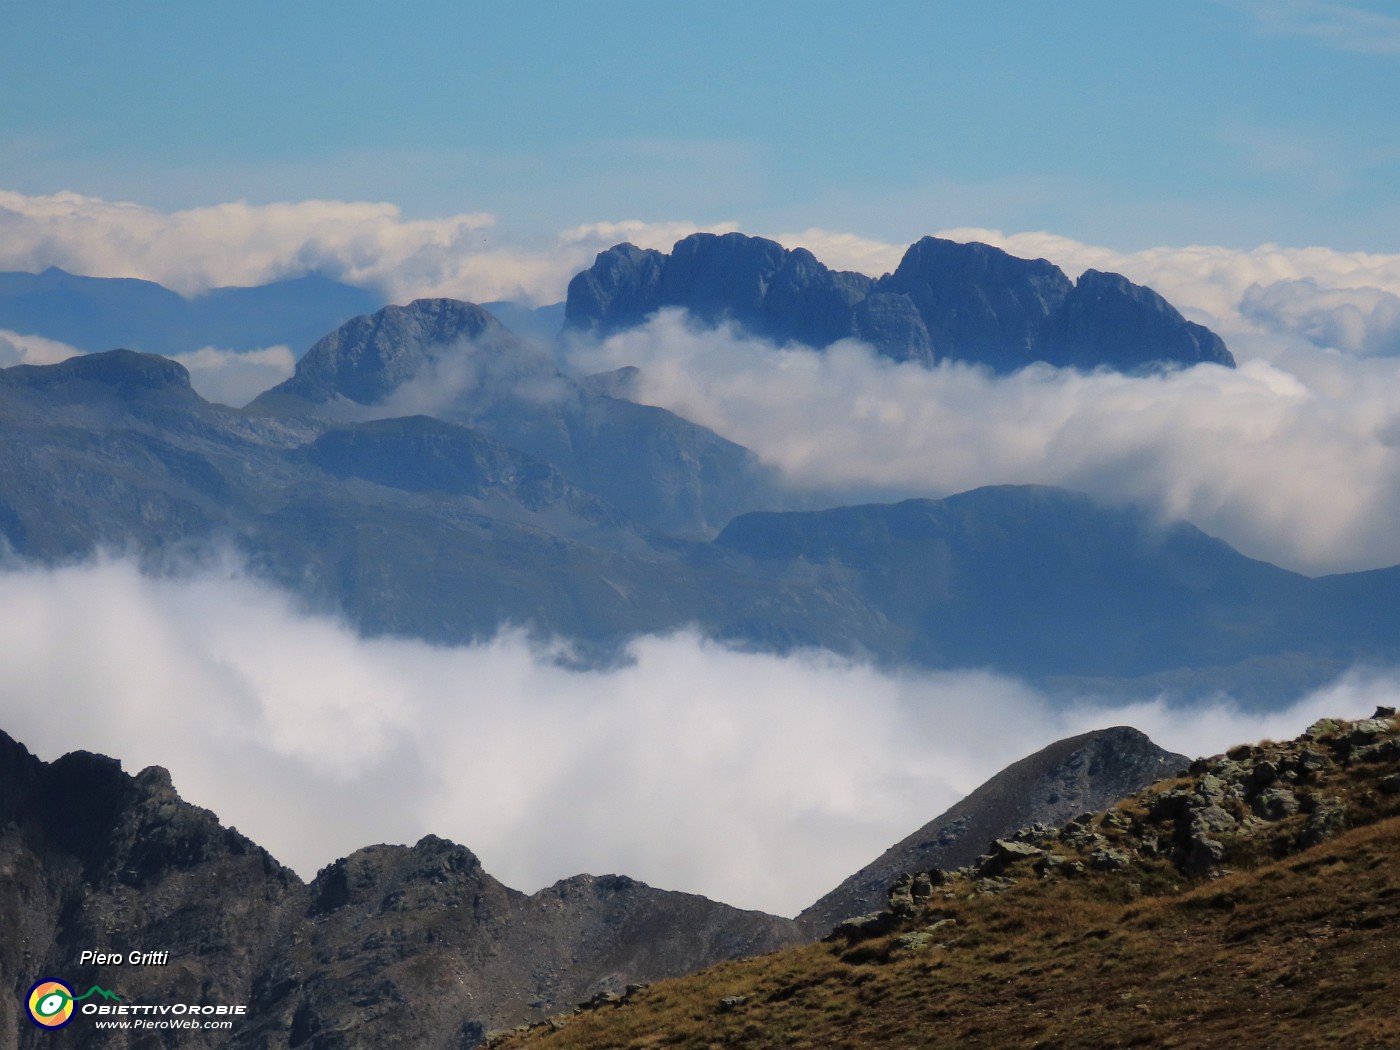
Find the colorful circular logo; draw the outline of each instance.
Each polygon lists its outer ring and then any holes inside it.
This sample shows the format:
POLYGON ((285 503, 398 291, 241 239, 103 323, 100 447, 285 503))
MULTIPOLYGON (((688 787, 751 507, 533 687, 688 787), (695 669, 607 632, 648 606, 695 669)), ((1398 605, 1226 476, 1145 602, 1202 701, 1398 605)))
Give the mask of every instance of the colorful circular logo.
POLYGON ((30 1018, 38 1026, 49 1029, 64 1027, 71 1021, 74 1011, 74 994, 72 988, 62 981, 51 979, 43 979, 33 985, 28 994, 27 1005, 30 1018))

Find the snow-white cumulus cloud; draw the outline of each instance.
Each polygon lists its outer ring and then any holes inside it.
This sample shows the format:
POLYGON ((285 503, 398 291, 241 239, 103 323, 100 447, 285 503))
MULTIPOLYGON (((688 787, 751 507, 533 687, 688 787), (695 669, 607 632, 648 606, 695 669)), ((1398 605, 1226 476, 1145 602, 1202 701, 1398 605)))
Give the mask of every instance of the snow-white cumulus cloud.
POLYGON ((115 755, 133 772, 149 763, 167 766, 184 798, 212 810, 305 874, 359 846, 381 841, 411 842, 428 831, 463 842, 506 882, 529 890, 576 872, 623 872, 662 887, 697 891, 732 903, 792 914, 1012 761, 1064 735, 1117 724, 1135 724, 1163 745, 1187 754, 1214 753, 1240 741, 1293 735, 1322 714, 1358 716, 1394 695, 1395 685, 1383 677, 1352 677, 1283 711, 1260 716, 1206 701, 1185 712, 1149 700, 1121 709, 1059 710, 1019 681, 978 672, 888 674, 820 653, 783 657, 731 651, 687 634, 639 639, 630 665, 606 671, 567 671, 516 636, 456 649, 406 640, 365 640, 335 621, 307 615, 290 598, 225 566, 157 580, 121 560, 51 569, 12 568, 0 573, 0 727, 49 760, 77 747, 115 755))
POLYGON ((1325 287, 1313 278, 1280 281, 1267 285, 1253 285, 1245 290, 1239 307, 1244 317, 1273 332, 1297 334, 1319 347, 1330 347, 1361 356, 1378 355, 1400 356, 1400 295, 1374 287, 1325 287))

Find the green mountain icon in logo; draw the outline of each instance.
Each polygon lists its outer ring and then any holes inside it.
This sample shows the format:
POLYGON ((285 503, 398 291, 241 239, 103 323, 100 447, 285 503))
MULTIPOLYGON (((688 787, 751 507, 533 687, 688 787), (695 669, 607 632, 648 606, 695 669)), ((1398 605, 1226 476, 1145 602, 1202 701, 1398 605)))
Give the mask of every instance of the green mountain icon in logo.
POLYGON ((80 996, 75 996, 73 1001, 81 1001, 95 994, 108 1001, 115 1000, 119 1001, 120 997, 115 992, 103 989, 99 986, 93 985, 87 992, 80 996))

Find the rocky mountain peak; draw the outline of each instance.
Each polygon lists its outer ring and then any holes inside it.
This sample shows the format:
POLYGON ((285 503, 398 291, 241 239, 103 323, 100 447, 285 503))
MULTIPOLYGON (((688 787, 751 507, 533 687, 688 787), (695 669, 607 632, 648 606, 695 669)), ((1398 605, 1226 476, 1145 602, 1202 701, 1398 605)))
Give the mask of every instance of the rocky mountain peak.
POLYGON ((100 400, 104 397, 127 401, 143 401, 155 399, 200 400, 191 387, 189 374, 183 365, 160 356, 123 349, 116 349, 99 353, 76 356, 53 365, 17 365, 0 371, 0 386, 23 388, 59 402, 100 400))
POLYGON ((272 411, 300 402, 313 406, 341 400, 364 406, 376 405, 431 366, 455 358, 484 377, 518 378, 528 375, 551 375, 556 373, 547 356, 526 346, 484 309, 474 304, 450 299, 421 299, 404 306, 388 306, 370 315, 356 317, 317 342, 299 361, 293 377, 254 400, 249 407, 253 412, 272 411))
MULTIPOLYGON (((1020 879, 1078 878, 1092 872, 1137 880, 1136 891, 1176 892, 1181 878, 1220 877, 1228 864, 1256 862, 1260 857, 1281 857, 1319 845, 1356 824, 1370 823, 1394 808, 1385 801, 1400 794, 1400 732, 1393 707, 1382 706, 1372 717, 1353 721, 1323 718, 1294 740, 1238 746, 1221 755, 1197 759, 1170 776, 1123 796, 1112 808, 1086 811, 1066 821, 1040 821, 991 840, 973 861, 952 871, 930 869, 922 884, 949 887, 923 896, 955 896, 970 886, 975 892, 1000 893, 1020 879)), ((911 913, 904 900, 919 873, 902 873, 891 885, 889 896, 893 915, 911 913)), ((889 920, 869 916, 838 925, 833 936, 862 937, 889 920)))
POLYGON ((1047 259, 1023 259, 986 244, 925 237, 910 246, 895 271, 876 280, 864 275, 830 270, 805 248, 787 249, 765 238, 732 234, 693 234, 677 242, 669 256, 623 244, 599 254, 593 266, 570 282, 565 327, 602 336, 634 326, 662 307, 681 307, 702 324, 730 323, 778 343, 792 341, 819 348, 843 338, 863 339, 885 356, 929 365, 944 359, 973 362, 1005 374, 1040 360, 1053 365, 1124 370, 1208 362, 1232 366, 1233 359, 1215 334, 1186 321, 1157 295, 1120 277, 1091 271, 1075 283, 1047 259))
POLYGON ((1163 750, 1137 729, 1121 725, 1061 740, 1005 768, 957 804, 892 847, 801 913, 798 921, 815 935, 832 928, 839 921, 879 909, 887 887, 899 876, 933 868, 950 869, 972 863, 986 848, 986 843, 1026 825, 1057 823, 1083 811, 1101 808, 1187 766, 1188 758, 1163 750))

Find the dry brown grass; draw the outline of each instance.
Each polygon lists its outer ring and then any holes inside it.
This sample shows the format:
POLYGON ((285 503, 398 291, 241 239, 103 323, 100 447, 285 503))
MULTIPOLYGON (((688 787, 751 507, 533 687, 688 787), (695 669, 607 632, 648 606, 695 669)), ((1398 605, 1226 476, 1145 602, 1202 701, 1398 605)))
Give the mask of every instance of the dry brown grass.
MULTIPOLYGON (((1165 865, 1145 864, 1126 876, 1023 881, 1000 895, 934 898, 927 911, 891 935, 851 946, 841 943, 812 945, 726 965, 646 989, 632 1005, 569 1018, 563 1029, 513 1036, 504 1046, 562 1050, 888 1048, 1099 1050, 1110 1047, 1344 1047, 1354 1050, 1400 1047, 1400 834, 1399 800, 1373 789, 1390 767, 1349 770, 1343 786, 1359 827, 1306 853, 1290 853, 1299 821, 1281 821, 1253 847, 1232 854, 1236 872, 1175 893, 1184 880, 1165 865), (934 932, 927 946, 911 947, 901 937, 944 917, 957 921, 934 932), (744 1005, 725 1011, 721 999, 745 995, 744 1005)), ((1128 818, 1142 817, 1141 800, 1128 800, 1119 809, 1128 818)))

